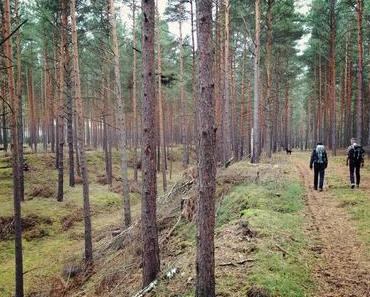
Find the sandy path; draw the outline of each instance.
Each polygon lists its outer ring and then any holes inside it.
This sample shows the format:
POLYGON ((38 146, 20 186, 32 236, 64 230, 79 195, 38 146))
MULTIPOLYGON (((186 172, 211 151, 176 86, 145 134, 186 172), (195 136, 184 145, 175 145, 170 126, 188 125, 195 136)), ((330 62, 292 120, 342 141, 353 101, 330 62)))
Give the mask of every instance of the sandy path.
POLYGON ((340 207, 340 202, 333 197, 331 192, 326 189, 324 192, 318 192, 313 190, 312 181, 312 172, 309 170, 307 161, 300 157, 292 156, 293 160, 297 168, 301 178, 307 189, 307 195, 306 208, 307 230, 310 237, 315 243, 312 249, 318 258, 318 264, 314 269, 314 276, 317 286, 317 292, 315 296, 320 297, 370 297, 370 269, 369 264, 364 257, 364 246, 358 238, 356 231, 345 209, 340 207))

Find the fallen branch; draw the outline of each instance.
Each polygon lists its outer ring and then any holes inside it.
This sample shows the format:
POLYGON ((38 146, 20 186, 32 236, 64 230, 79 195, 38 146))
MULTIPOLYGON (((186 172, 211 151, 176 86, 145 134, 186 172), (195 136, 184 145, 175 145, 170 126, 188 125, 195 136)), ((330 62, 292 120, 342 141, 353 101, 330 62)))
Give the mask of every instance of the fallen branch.
POLYGON ((146 287, 134 295, 132 296, 135 297, 142 297, 147 293, 153 290, 157 284, 158 282, 158 280, 155 280, 152 282, 146 287))
POLYGON ((253 262, 256 260, 252 259, 243 259, 245 260, 241 260, 236 262, 231 262, 221 263, 217 266, 234 266, 236 267, 238 265, 242 265, 248 262, 253 262))
POLYGON ((163 203, 167 202, 169 198, 173 195, 175 195, 183 189, 187 187, 188 186, 193 184, 195 180, 193 178, 192 180, 188 180, 188 181, 184 183, 179 185, 179 183, 178 182, 174 184, 170 191, 166 193, 166 194, 161 197, 160 201, 163 203))
POLYGON ((160 244, 162 244, 169 239, 173 232, 176 228, 180 222, 181 221, 182 213, 180 212, 177 222, 175 224, 167 234, 160 242, 160 244))
POLYGON ((277 247, 282 253, 283 251, 283 256, 288 255, 290 255, 286 250, 277 244, 274 245, 277 247))
POLYGON ((131 232, 133 229, 137 224, 138 223, 135 223, 117 235, 116 234, 113 238, 106 246, 103 250, 105 251, 110 250, 118 250, 123 247, 122 246, 122 244, 126 238, 126 237, 130 236, 131 232))

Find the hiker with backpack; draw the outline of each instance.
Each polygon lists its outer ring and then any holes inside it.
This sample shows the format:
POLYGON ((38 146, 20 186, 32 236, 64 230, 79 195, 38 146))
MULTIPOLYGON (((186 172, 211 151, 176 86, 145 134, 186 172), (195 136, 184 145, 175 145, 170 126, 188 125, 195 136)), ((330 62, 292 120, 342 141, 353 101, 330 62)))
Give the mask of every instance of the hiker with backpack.
POLYGON ((323 187, 325 174, 325 169, 327 168, 328 164, 328 159, 325 147, 321 142, 318 142, 316 147, 313 151, 311 156, 310 165, 310 169, 314 168, 314 189, 316 190, 323 191, 323 187))
POLYGON ((351 145, 348 147, 347 152, 347 161, 346 163, 348 167, 349 165, 350 174, 350 178, 351 188, 354 189, 356 185, 358 188, 360 184, 360 168, 364 166, 364 154, 365 152, 361 145, 357 144, 356 138, 352 138, 351 141, 351 145))

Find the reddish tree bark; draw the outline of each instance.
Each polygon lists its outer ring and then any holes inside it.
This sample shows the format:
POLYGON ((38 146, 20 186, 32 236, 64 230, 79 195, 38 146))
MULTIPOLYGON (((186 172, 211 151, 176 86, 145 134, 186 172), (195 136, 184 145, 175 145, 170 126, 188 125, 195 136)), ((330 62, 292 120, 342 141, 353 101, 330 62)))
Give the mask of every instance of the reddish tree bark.
POLYGON ((363 107, 363 33, 362 24, 363 4, 363 0, 356 0, 357 23, 358 39, 358 79, 357 77, 358 85, 358 90, 356 106, 356 136, 359 143, 363 142, 362 141, 362 135, 363 119, 362 121, 363 113, 362 111, 363 107))
POLYGON ((77 138, 78 152, 80 156, 82 178, 83 184, 83 200, 84 222, 85 256, 85 262, 87 265, 91 265, 93 260, 92 241, 91 226, 91 220, 89 196, 89 187, 87 163, 86 159, 84 143, 83 116, 83 107, 81 95, 81 89, 79 67, 78 45, 77 28, 76 21, 75 4, 76 6, 75 0, 70 1, 72 35, 73 53, 73 65, 75 88, 75 97, 77 121, 77 138))
POLYGON ((197 108, 199 123, 198 135, 199 149, 199 160, 198 164, 199 178, 198 199, 197 242, 196 265, 197 278, 196 281, 196 297, 215 297, 214 254, 214 237, 215 215, 215 189, 216 165, 215 154, 216 138, 214 90, 214 85, 212 72, 213 68, 212 16, 212 0, 204 0, 197 3, 198 38, 199 58, 199 92, 200 96, 198 101, 197 108))
POLYGON ((255 20, 256 25, 255 34, 255 39, 254 62, 254 107, 253 130, 253 140, 252 157, 251 161, 258 164, 260 156, 260 120, 259 109, 260 105, 259 94, 259 80, 260 72, 259 68, 260 58, 260 0, 255 0, 255 9, 256 13, 255 20))
POLYGON ((336 135, 337 131, 336 132, 337 127, 336 122, 336 109, 337 105, 336 94, 336 62, 335 55, 336 33, 336 18, 335 13, 336 0, 330 0, 330 21, 329 54, 329 94, 331 109, 331 146, 334 157, 336 154, 337 139, 336 135))
POLYGON ((123 192, 124 223, 125 226, 127 227, 131 225, 131 217, 130 202, 129 189, 128 176, 127 153, 127 147, 126 149, 127 141, 126 127, 125 108, 124 101, 122 97, 121 85, 120 72, 120 61, 116 24, 114 6, 113 0, 108 0, 109 13, 109 17, 111 28, 112 41, 114 58, 114 89, 116 98, 117 106, 117 115, 119 126, 118 132, 119 134, 119 147, 121 162, 121 169, 123 192))
MULTIPOLYGON (((9 38, 3 43, 5 60, 5 66, 7 70, 9 102, 11 111, 10 118, 11 137, 12 145, 12 156, 13 178, 13 191, 14 213, 15 239, 15 297, 24 297, 23 278, 23 263, 22 240, 21 211, 21 200, 22 200, 20 188, 20 177, 19 172, 23 169, 19 161, 18 152, 19 154, 18 123, 18 110, 19 104, 18 99, 20 98, 16 96, 15 87, 14 72, 12 63, 13 57, 11 39, 9 38)), ((10 28, 11 19, 10 14, 10 0, 4 0, 3 23, 3 34, 4 38, 8 37, 11 31, 10 28)))

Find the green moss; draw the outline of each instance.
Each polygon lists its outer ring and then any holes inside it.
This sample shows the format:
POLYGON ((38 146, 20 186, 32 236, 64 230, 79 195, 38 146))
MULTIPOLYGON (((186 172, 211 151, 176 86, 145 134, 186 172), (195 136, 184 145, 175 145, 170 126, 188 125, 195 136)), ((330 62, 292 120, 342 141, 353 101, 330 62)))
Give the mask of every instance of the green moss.
MULTIPOLYGON (((256 251, 253 257, 255 263, 249 272, 245 291, 252 285, 256 285, 265 289, 273 296, 285 296, 289 297, 310 296, 313 288, 309 267, 313 257, 307 253, 307 240, 303 232, 303 220, 300 213, 304 206, 304 189, 297 179, 291 175, 278 181, 271 181, 261 184, 246 184, 235 187, 230 194, 226 196, 219 206, 217 213, 217 228, 221 228, 226 224, 237 219, 241 216, 247 219, 252 229, 257 232, 257 242, 256 251), (286 255, 282 250, 287 251, 286 255)), ((223 285, 218 289, 222 291, 222 287, 232 286, 236 279, 222 280, 223 285)))

